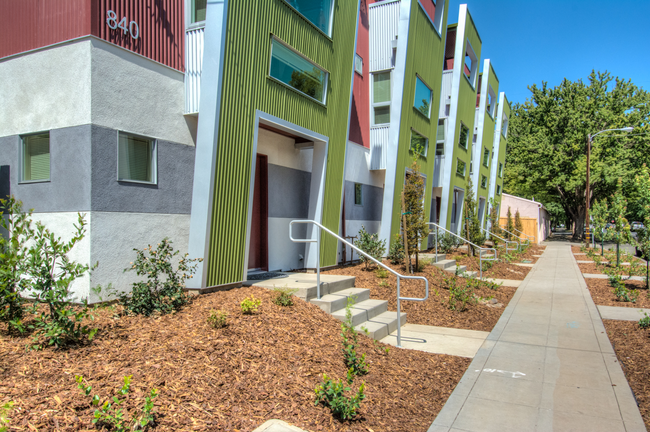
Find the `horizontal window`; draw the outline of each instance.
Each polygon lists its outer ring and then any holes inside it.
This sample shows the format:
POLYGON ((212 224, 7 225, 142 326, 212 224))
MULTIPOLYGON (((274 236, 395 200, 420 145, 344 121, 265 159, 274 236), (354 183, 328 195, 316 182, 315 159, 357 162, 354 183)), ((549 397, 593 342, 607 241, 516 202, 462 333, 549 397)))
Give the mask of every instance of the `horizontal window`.
POLYGON ((465 177, 466 171, 466 163, 463 161, 459 159, 457 159, 457 165, 456 174, 461 176, 464 177, 465 177))
POLYGON ((459 146, 467 151, 468 147, 469 133, 469 128, 462 123, 461 122, 461 127, 459 135, 459 146))
POLYGON ((428 144, 428 139, 415 131, 411 131, 410 149, 415 153, 419 154, 426 157, 428 144))
POLYGON ((119 134, 118 155, 118 181, 130 181, 148 183, 157 183, 157 150, 155 140, 120 132, 119 134))
POLYGON ((432 92, 429 88, 420 78, 416 76, 416 83, 415 94, 414 107, 421 113, 428 118, 430 118, 430 112, 432 96, 432 92))
POLYGON ((49 132, 22 137, 22 161, 21 165, 22 169, 21 181, 27 182, 32 181, 50 181, 50 147, 49 132))
POLYGON ((277 40, 273 38, 270 71, 270 76, 294 88, 304 94, 324 104, 328 74, 320 68, 277 40))
POLYGON ((484 149, 483 160, 483 165, 486 167, 488 167, 489 162, 490 150, 488 149, 484 149))
POLYGON ((334 0, 284 0, 315 26, 330 37, 331 35, 331 25, 333 6, 334 0))

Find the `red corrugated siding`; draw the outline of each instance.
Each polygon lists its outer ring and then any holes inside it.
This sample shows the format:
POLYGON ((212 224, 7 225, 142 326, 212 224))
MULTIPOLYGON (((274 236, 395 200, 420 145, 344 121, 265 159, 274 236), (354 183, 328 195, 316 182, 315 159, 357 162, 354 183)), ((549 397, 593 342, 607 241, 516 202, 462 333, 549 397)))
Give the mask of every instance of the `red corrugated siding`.
MULTIPOLYGON (((423 0, 419 3, 422 5, 426 12, 432 22, 434 21, 435 15, 436 5, 430 0, 423 0)), ((441 0, 439 1, 443 1, 445 0, 441 0)))
POLYGON ((354 72, 352 109, 350 121, 350 141, 360 144, 368 148, 370 147, 369 137, 370 131, 370 118, 369 105, 370 101, 369 76, 370 63, 369 54, 369 34, 368 3, 373 3, 372 0, 368 2, 362 0, 360 4, 359 18, 357 40, 357 54, 363 58, 363 77, 354 72))
POLYGON ((91 12, 91 0, 0 0, 0 58, 90 34, 91 12))
POLYGON ((181 71, 184 71, 184 0, 0 0, 0 58, 91 34, 181 71), (134 20, 139 26, 139 38, 134 39, 120 29, 113 30, 108 27, 106 20, 108 10, 112 10, 116 13, 118 22, 125 16, 128 24, 134 20))
POLYGON ((184 71, 184 9, 183 0, 96 0, 99 4, 97 15, 92 19, 100 24, 97 29, 93 25, 93 34, 103 39, 181 71, 184 71), (125 16, 127 21, 127 27, 133 20, 139 25, 139 39, 133 39, 129 33, 125 34, 120 28, 114 30, 109 27, 106 21, 108 9, 116 13, 118 22, 125 16))

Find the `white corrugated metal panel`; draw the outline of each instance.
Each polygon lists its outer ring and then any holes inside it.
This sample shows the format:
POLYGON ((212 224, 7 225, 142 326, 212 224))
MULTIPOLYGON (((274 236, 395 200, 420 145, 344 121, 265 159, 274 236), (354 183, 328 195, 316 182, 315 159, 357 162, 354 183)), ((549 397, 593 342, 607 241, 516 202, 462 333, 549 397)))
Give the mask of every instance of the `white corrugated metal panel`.
POLYGON ((479 114, 480 108, 477 107, 475 110, 475 117, 474 122, 475 134, 476 132, 479 124, 478 123, 479 114))
POLYGON ((444 118, 449 116, 446 110, 446 105, 450 103, 451 99, 450 99, 452 88, 452 84, 453 70, 443 71, 443 76, 442 80, 440 105, 439 118, 444 118))
POLYGON ((370 170, 377 170, 386 169, 387 150, 389 135, 389 125, 384 125, 386 126, 371 127, 370 132, 370 150, 371 148, 370 157, 370 170))
POLYGON ((370 39, 369 43, 370 67, 370 72, 385 70, 393 67, 393 46, 397 38, 400 8, 400 1, 392 1, 388 2, 376 3, 369 7, 369 27, 370 39))
POLYGON ((204 27, 186 31, 185 68, 185 114, 198 113, 199 109, 200 90, 204 45, 204 27))

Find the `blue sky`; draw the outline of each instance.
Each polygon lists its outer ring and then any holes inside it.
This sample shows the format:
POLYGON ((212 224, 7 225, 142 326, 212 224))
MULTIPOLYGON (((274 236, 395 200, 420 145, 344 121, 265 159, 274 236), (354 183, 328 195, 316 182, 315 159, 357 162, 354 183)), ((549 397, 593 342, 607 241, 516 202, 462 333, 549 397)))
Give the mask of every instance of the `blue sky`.
POLYGON ((490 58, 500 81, 500 91, 504 91, 511 102, 523 102, 531 96, 527 86, 547 81, 551 87, 559 85, 564 78, 575 81, 581 78, 585 81, 593 68, 597 71, 609 71, 613 76, 628 79, 646 90, 650 90, 650 0, 548 0, 544 1, 530 0, 450 0, 449 7, 448 23, 457 23, 459 4, 467 4, 483 42, 481 59, 490 58))

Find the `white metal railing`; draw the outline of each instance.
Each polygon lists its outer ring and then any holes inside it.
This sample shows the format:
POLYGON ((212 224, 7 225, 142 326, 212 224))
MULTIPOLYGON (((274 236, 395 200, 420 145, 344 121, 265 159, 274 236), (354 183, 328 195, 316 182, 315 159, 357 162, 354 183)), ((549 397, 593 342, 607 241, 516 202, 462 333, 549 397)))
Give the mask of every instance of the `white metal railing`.
POLYGON ((204 27, 186 30, 185 45, 185 114, 193 114, 199 112, 199 106, 204 46, 204 27))
MULTIPOLYGON (((502 227, 500 227, 501 230, 511 235, 512 236, 516 237, 517 239, 521 240, 519 236, 509 231, 502 227)), ((517 241, 515 241, 518 245, 517 250, 519 250, 521 246, 521 242, 517 241)))
POLYGON ((521 235, 522 233, 525 237, 526 235, 526 240, 528 243, 529 244, 531 243, 531 239, 535 240, 535 237, 527 234, 515 228, 513 228, 513 230, 521 234, 517 237, 521 239, 521 235))
POLYGON ((397 347, 401 347, 401 301, 424 301, 428 299, 429 293, 429 282, 425 277, 419 276, 408 276, 402 275, 366 253, 354 245, 348 242, 333 232, 314 220, 294 220, 290 222, 290 240, 296 243, 317 243, 316 248, 317 282, 317 298, 321 299, 320 290, 320 259, 321 231, 324 231, 340 241, 379 266, 383 268, 397 277, 397 347), (425 296, 421 298, 400 297, 400 279, 417 279, 425 281, 425 296), (316 239, 294 239, 292 233, 293 224, 311 224, 317 228, 316 239))
POLYGON ((493 236, 502 241, 505 242, 506 253, 517 250, 518 249, 517 245, 514 249, 509 249, 508 246, 509 243, 513 243, 518 244, 516 243, 518 242, 514 241, 507 240, 486 229, 481 227, 481 230, 487 233, 492 236, 493 236))
POLYGON ((452 235, 466 243, 475 247, 479 249, 479 255, 480 277, 482 280, 482 261, 497 261, 497 250, 494 248, 487 248, 479 246, 460 236, 444 228, 433 222, 429 222, 428 225, 436 227, 435 234, 435 248, 436 252, 435 256, 436 264, 438 259, 438 230, 441 229, 446 232, 452 235), (494 253, 493 258, 483 258, 483 250, 488 251, 493 251, 494 253))

